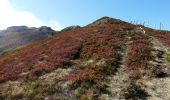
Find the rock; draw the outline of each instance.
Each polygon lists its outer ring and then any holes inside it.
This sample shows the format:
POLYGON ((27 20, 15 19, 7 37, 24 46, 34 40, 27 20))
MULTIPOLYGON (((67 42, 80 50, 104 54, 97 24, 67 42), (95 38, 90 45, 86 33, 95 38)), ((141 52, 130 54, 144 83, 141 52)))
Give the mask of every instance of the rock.
POLYGON ((38 28, 37 31, 37 32, 48 35, 54 35, 55 31, 53 30, 49 27, 46 26, 42 26, 38 28))

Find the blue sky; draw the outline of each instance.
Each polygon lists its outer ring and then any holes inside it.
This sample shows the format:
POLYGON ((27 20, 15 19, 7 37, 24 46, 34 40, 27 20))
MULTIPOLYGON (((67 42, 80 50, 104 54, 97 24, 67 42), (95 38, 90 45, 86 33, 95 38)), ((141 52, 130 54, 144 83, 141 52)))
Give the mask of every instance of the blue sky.
POLYGON ((114 18, 121 19, 127 21, 132 21, 145 22, 147 26, 148 25, 154 27, 154 28, 159 27, 161 21, 164 25, 163 29, 165 29, 170 30, 170 17, 169 10, 170 0, 7 0, 10 4, 14 10, 22 12, 23 11, 28 12, 34 16, 38 20, 45 25, 49 25, 50 26, 53 22, 54 20, 54 25, 57 25, 56 29, 60 27, 61 28, 72 25, 79 25, 83 26, 101 17, 105 16, 109 16, 114 18), (51 21, 51 24, 49 24, 49 21, 51 21))

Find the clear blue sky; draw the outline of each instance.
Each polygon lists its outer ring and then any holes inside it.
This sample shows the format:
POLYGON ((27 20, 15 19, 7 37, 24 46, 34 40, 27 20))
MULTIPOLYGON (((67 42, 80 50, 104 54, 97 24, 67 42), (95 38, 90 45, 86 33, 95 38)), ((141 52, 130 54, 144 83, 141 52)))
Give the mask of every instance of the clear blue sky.
POLYGON ((157 27, 158 27, 161 21, 164 25, 164 29, 166 29, 170 30, 170 0, 10 0, 10 1, 12 5, 15 9, 29 11, 42 20, 45 21, 52 19, 59 21, 59 23, 63 25, 64 27, 72 25, 85 25, 103 16, 109 16, 115 18, 121 19, 126 21, 130 21, 134 20, 140 22, 148 22, 146 23, 154 28, 156 23, 157 27))

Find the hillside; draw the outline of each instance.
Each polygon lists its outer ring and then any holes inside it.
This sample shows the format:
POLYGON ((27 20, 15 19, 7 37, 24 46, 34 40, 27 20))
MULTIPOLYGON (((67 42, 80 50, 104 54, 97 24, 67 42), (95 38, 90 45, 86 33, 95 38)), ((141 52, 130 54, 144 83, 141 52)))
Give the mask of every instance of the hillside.
POLYGON ((48 38, 48 37, 53 35, 55 31, 53 30, 49 27, 44 26, 37 28, 29 28, 25 26, 11 26, 13 27, 9 27, 5 30, 1 30, 0 33, 0 55, 4 54, 9 51, 17 49, 21 47, 29 44, 40 40, 43 39, 48 38))
POLYGON ((138 99, 147 99, 151 100, 160 99, 169 100, 170 86, 169 84, 170 80, 169 76, 170 72, 170 31, 164 31, 156 30, 139 25, 134 25, 120 20, 107 17, 104 17, 84 27, 80 27, 62 31, 54 36, 42 41, 34 43, 22 48, 6 54, 0 57, 0 99, 10 99, 12 100, 19 99, 23 100, 28 99, 38 100, 42 99, 49 100, 98 100, 131 99, 135 100, 138 99))

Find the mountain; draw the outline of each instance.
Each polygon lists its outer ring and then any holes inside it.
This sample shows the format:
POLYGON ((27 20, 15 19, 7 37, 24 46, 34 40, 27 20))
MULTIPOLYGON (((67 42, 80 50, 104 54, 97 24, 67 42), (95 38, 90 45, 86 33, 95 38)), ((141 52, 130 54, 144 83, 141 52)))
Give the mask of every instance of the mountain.
POLYGON ((0 55, 1 55, 7 52, 7 51, 14 50, 21 47, 29 44, 36 41, 47 38, 48 37, 54 35, 54 33, 57 33, 49 27, 44 26, 37 28, 29 28, 26 26, 11 26, 13 27, 9 27, 5 30, 1 30, 0 33, 0 55))
POLYGON ((170 86, 170 77, 169 79, 170 71, 170 31, 156 30, 140 25, 135 25, 116 19, 108 17, 104 17, 83 27, 73 28, 67 28, 68 30, 59 32, 55 36, 29 45, 6 54, 0 57, 0 99, 32 99, 38 100, 42 99, 51 100, 103 100, 125 99, 130 100, 147 99, 151 100, 160 99, 169 100, 170 86))

